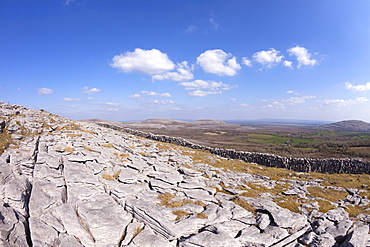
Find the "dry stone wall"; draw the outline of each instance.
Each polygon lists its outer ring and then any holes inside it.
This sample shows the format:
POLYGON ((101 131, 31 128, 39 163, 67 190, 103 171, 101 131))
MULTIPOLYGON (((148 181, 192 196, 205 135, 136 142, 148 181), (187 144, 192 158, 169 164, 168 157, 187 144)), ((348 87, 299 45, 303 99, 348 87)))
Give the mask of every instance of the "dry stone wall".
POLYGON ((304 172, 336 173, 359 174, 363 173, 370 174, 370 163, 359 159, 334 159, 336 158, 324 159, 298 158, 286 157, 270 154, 239 151, 232 149, 222 149, 209 147, 192 143, 183 138, 166 136, 167 135, 157 135, 149 132, 145 132, 121 127, 116 125, 104 123, 98 123, 98 125, 116 130, 123 131, 135 135, 147 138, 152 140, 176 144, 182 146, 200 150, 207 151, 213 154, 221 156, 226 158, 237 159, 270 167, 284 168, 295 171, 304 172))

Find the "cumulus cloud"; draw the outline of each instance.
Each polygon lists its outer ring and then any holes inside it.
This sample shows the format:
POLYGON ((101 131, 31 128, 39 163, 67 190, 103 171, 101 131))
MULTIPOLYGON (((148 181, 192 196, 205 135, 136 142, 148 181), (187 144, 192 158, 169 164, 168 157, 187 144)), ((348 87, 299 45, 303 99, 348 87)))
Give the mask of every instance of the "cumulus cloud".
POLYGON ((370 90, 370 82, 367 83, 363 85, 355 85, 357 86, 350 84, 352 83, 346 82, 345 84, 346 88, 355 91, 353 92, 365 91, 370 90))
POLYGON ((52 89, 46 88, 39 88, 38 90, 38 94, 42 95, 46 95, 51 94, 54 92, 52 89))
POLYGON ((141 98, 143 97, 139 94, 134 94, 132 95, 128 96, 131 98, 141 98))
POLYGON ((200 97, 205 97, 209 95, 221 94, 223 92, 221 91, 207 91, 197 90, 195 91, 189 92, 188 94, 189 96, 200 97))
POLYGON ((149 96, 153 96, 166 97, 172 97, 172 95, 168 93, 158 93, 151 91, 141 91, 142 94, 149 96))
POLYGON ((184 86, 186 90, 198 90, 202 89, 219 90, 229 90, 234 87, 237 87, 221 82, 217 82, 208 80, 208 81, 198 79, 191 82, 185 82, 179 83, 179 85, 184 86))
POLYGON ((194 25, 190 25, 186 28, 186 32, 191 33, 197 30, 198 28, 199 30, 199 27, 194 25))
POLYGON ((342 99, 337 99, 329 100, 327 99, 322 101, 323 103, 323 105, 337 106, 340 107, 350 106, 362 103, 367 102, 370 100, 365 97, 358 97, 360 98, 346 100, 342 99))
POLYGON ((100 104, 108 106, 119 106, 122 104, 118 103, 106 102, 100 102, 100 104))
POLYGON ((284 63, 283 64, 284 66, 292 68, 292 63, 293 62, 286 60, 282 62, 284 63))
POLYGON ((150 101, 149 103, 156 104, 163 104, 161 105, 167 104, 171 104, 176 103, 172 100, 152 100, 154 101, 150 101))
POLYGON ((219 26, 219 23, 216 22, 214 18, 210 18, 209 21, 211 25, 212 25, 215 30, 217 30, 219 26))
POLYGON ((114 56, 110 65, 111 67, 116 68, 125 73, 137 72, 152 75, 157 74, 161 74, 172 70, 175 68, 175 64, 170 60, 167 54, 160 51, 156 49, 149 50, 145 50, 137 48, 132 52, 128 52, 118 55, 114 56))
POLYGON ((290 55, 295 55, 297 58, 298 64, 298 68, 299 68, 303 65, 313 65, 317 64, 317 61, 315 59, 311 59, 311 55, 306 48, 298 46, 294 47, 293 47, 287 50, 288 51, 290 55))
POLYGON ((160 74, 153 75, 152 78, 153 81, 158 80, 166 80, 181 81, 185 81, 190 80, 194 78, 193 73, 192 74, 193 67, 189 65, 187 61, 183 61, 183 62, 177 64, 175 68, 176 70, 176 72, 167 72, 160 74))
POLYGON ((281 100, 284 102, 291 104, 296 104, 305 103, 307 99, 312 99, 316 98, 316 96, 312 96, 313 95, 309 96, 295 97, 290 97, 289 99, 281 100))
POLYGON ((64 98, 61 100, 69 102, 75 102, 73 101, 79 102, 77 101, 81 101, 84 99, 76 98, 64 98))
POLYGON ((223 50, 219 49, 214 49, 216 50, 208 50, 201 54, 197 57, 197 61, 196 63, 201 66, 203 70, 207 73, 217 74, 217 75, 221 76, 225 75, 230 76, 234 76, 238 73, 236 72, 241 69, 241 67, 237 62, 236 57, 232 56, 233 55, 229 53, 225 53, 223 50))
POLYGON ((268 49, 270 50, 257 52, 253 54, 253 58, 254 60, 262 65, 267 67, 270 68, 280 63, 284 57, 285 56, 280 55, 281 52, 273 48, 268 49))
POLYGON ((244 57, 242 58, 242 62, 245 66, 249 67, 252 67, 252 61, 247 58, 248 57, 244 57))
POLYGON ((84 87, 81 89, 83 93, 88 94, 92 94, 100 92, 101 90, 97 88, 91 88, 91 89, 88 87, 84 87))

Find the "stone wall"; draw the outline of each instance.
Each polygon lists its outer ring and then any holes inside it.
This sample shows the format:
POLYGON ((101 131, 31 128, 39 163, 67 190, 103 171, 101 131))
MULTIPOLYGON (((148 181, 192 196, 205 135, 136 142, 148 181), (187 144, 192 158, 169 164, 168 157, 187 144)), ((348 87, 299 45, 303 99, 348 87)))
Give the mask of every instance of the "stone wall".
POLYGON ((302 172, 338 173, 357 174, 363 173, 370 174, 370 163, 368 162, 357 159, 333 159, 335 158, 325 159, 295 158, 278 156, 278 155, 259 153, 241 151, 237 151, 233 149, 223 149, 207 147, 189 142, 183 138, 173 137, 162 135, 158 135, 147 132, 140 131, 105 123, 98 123, 98 125, 116 130, 123 131, 138 136, 144 137, 152 140, 176 144, 182 146, 205 151, 209 151, 209 152, 226 158, 237 159, 270 167, 284 168, 295 171, 302 172))

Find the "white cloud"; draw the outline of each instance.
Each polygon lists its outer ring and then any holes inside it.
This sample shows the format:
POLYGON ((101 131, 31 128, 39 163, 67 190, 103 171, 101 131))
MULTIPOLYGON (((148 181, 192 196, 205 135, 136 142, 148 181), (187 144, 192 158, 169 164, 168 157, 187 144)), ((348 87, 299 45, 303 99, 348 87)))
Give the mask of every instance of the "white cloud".
POLYGON ((234 76, 238 73, 236 72, 241 69, 241 66, 237 63, 236 58, 229 53, 225 53, 223 50, 219 49, 214 49, 216 50, 208 50, 201 54, 197 57, 197 61, 196 63, 201 66, 203 70, 207 73, 217 74, 217 75, 221 76, 225 75, 230 76, 234 76))
POLYGON ((186 32, 191 33, 197 30, 198 28, 199 30, 199 27, 194 25, 190 25, 186 28, 186 32))
POLYGON ((38 90, 38 94, 42 95, 46 95, 51 94, 54 92, 52 89, 46 88, 39 88, 38 90))
POLYGON ((164 104, 162 105, 167 104, 171 104, 176 103, 174 101, 170 100, 152 100, 154 101, 150 101, 149 103, 156 104, 164 104))
POLYGON ((179 85, 184 86, 186 90, 197 90, 201 89, 220 90, 229 90, 234 87, 236 87, 236 85, 233 86, 228 84, 224 84, 223 82, 217 82, 208 80, 208 81, 198 79, 191 82, 185 82, 179 83, 179 85))
POLYGON ((66 0, 65 3, 65 5, 68 5, 74 1, 75 0, 66 0))
POLYGON ((290 90, 285 93, 290 94, 294 93, 294 91, 292 90, 290 90))
POLYGON ((83 93, 88 94, 93 94, 101 91, 100 89, 96 88, 91 88, 91 89, 88 87, 84 87, 81 89, 83 93))
POLYGON ((116 68, 125 73, 136 72, 153 75, 155 74, 159 74, 167 72, 173 70, 175 67, 174 63, 169 59, 167 54, 160 51, 156 49, 148 50, 144 50, 137 47, 134 52, 128 52, 118 55, 114 56, 110 65, 111 67, 116 68))
POLYGON ((317 64, 317 61, 315 59, 311 59, 311 55, 306 48, 298 46, 294 47, 293 47, 287 50, 288 51, 290 55, 295 55, 297 58, 298 64, 298 68, 299 68, 303 65, 313 65, 317 64))
POLYGON ((232 101, 236 101, 236 98, 231 98, 228 100, 232 101))
POLYGON ((88 100, 95 100, 95 98, 91 97, 87 97, 88 100))
POLYGON ((131 98, 141 98, 143 97, 139 94, 134 94, 132 95, 128 96, 131 98))
POLYGON ((209 21, 215 30, 217 30, 219 26, 219 23, 216 22, 214 18, 210 18, 209 21))
POLYGON ((248 57, 243 57, 242 59, 242 63, 247 66, 250 67, 252 67, 252 61, 247 58, 248 57))
POLYGON ((122 104, 118 103, 106 102, 100 102, 100 104, 108 106, 119 106, 122 104))
POLYGON ((183 61, 183 62, 177 64, 176 67, 176 71, 178 72, 166 72, 161 74, 157 74, 151 77, 153 81, 158 80, 165 80, 182 81, 190 80, 194 78, 194 76, 192 72, 192 66, 189 66, 187 61, 183 61))
POLYGON ((305 103, 307 99, 313 99, 317 97, 315 96, 304 96, 300 97, 292 97, 286 100, 281 100, 284 102, 291 104, 296 104, 305 103))
POLYGON ((245 107, 249 107, 250 105, 245 103, 241 103, 243 104, 240 104, 240 106, 245 107))
POLYGON ((293 62, 286 60, 282 62, 284 63, 283 64, 284 66, 292 68, 292 63, 293 62))
POLYGON ((81 101, 84 99, 76 98, 64 98, 61 100, 69 102, 77 101, 81 101))
POLYGON ((355 92, 361 91, 365 91, 370 90, 370 82, 369 82, 364 85, 357 85, 357 86, 350 84, 352 83, 346 82, 345 85, 347 89, 350 89, 354 91, 355 92))
POLYGON ((365 97, 360 97, 353 100, 351 99, 347 100, 341 99, 336 99, 330 100, 326 99, 322 101, 323 103, 323 105, 327 105, 334 106, 342 107, 354 105, 362 103, 367 102, 370 100, 365 97))
POLYGON ((223 92, 221 91, 209 91, 195 90, 197 91, 189 92, 188 94, 189 96, 200 97, 205 97, 209 95, 221 94, 223 92))
POLYGON ((238 87, 235 84, 234 86, 227 84, 225 84, 221 82, 210 81, 200 80, 194 80, 196 81, 189 82, 185 82, 179 83, 179 85, 184 86, 186 91, 187 90, 194 90, 194 91, 187 94, 191 96, 202 97, 204 97, 209 95, 220 94, 221 94, 223 90, 229 90, 234 87, 238 87), (204 89, 208 89, 205 92, 204 89))
POLYGON ((280 55, 281 52, 274 49, 275 48, 273 48, 268 49, 270 50, 257 52, 253 54, 253 59, 257 62, 269 68, 270 68, 280 63, 284 57, 285 56, 280 55))
POLYGON ((168 93, 158 93, 151 91, 141 91, 142 94, 149 96, 153 96, 166 97, 172 97, 172 95, 168 93))

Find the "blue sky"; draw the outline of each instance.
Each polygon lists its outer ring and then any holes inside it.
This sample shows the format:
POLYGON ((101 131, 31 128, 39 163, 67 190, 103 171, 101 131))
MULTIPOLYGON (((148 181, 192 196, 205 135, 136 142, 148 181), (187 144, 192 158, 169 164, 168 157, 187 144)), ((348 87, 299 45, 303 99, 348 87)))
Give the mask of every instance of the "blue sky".
POLYGON ((370 0, 346 1, 313 0, 309 1, 297 0, 232 0, 228 1, 212 0, 153 0, 149 1, 133 0, 42 0, 0 1, 0 101, 23 105, 30 108, 42 109, 74 119, 98 118, 122 121, 139 120, 151 118, 194 119, 253 119, 268 118, 336 121, 350 119, 357 119, 370 122, 370 0))

